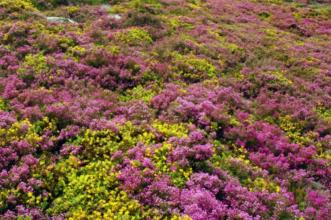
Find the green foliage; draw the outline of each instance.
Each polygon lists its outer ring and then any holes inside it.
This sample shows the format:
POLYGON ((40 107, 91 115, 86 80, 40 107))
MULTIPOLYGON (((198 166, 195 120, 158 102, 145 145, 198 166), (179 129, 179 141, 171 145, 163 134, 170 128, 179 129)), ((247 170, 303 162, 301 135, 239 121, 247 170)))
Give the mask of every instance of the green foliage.
POLYGON ((256 1, 265 3, 270 4, 280 4, 284 2, 284 0, 254 0, 256 1))
POLYGON ((139 142, 148 144, 153 142, 154 136, 152 133, 149 133, 136 127, 131 123, 127 123, 120 128, 118 133, 115 133, 110 130, 92 130, 88 129, 84 131, 82 135, 77 137, 75 144, 83 146, 83 152, 84 158, 93 160, 103 158, 110 159, 111 154, 119 150, 125 151, 130 148, 134 146, 139 142))
POLYGON ((134 8, 139 12, 141 13, 146 12, 150 12, 152 9, 154 12, 161 9, 162 5, 161 5, 159 0, 134 0, 130 1, 130 7, 134 8))
POLYGON ((285 86, 289 86, 292 85, 292 81, 285 77, 284 73, 280 71, 272 71, 265 73, 267 74, 271 74, 274 78, 275 76, 275 83, 285 86))
POLYGON ((200 81, 204 79, 215 77, 217 73, 217 71, 214 65, 213 65, 207 60, 203 58, 199 58, 193 55, 185 55, 175 54, 175 64, 174 69, 177 74, 187 80, 195 82, 200 81))
MULTIPOLYGON (((145 131, 145 129, 134 126, 130 123, 121 126, 116 133, 106 129, 98 131, 87 129, 71 143, 82 146, 84 158, 71 155, 67 158, 60 161, 48 171, 44 178, 48 184, 53 184, 55 199, 48 210, 50 214, 57 214, 66 212, 69 219, 103 219, 107 218, 118 219, 141 219, 143 215, 148 215, 149 211, 142 213, 141 208, 138 202, 129 198, 126 194, 118 188, 117 173, 114 168, 116 164, 110 157, 113 153, 119 150, 124 152, 133 147, 139 142, 148 145, 154 142, 155 138, 153 133, 145 131)), ((146 156, 150 157, 155 164, 158 174, 168 174, 171 178, 174 184, 178 186, 183 186, 189 178, 192 172, 191 168, 180 167, 175 164, 170 165, 167 161, 167 156, 173 149, 170 144, 164 142, 161 148, 156 149, 154 153, 146 152, 146 156), (177 166, 176 170, 170 170, 170 166, 175 167, 177 166)), ((171 137, 186 137, 188 132, 186 126, 179 124, 169 124, 158 121, 154 121, 151 125, 157 133, 161 134, 167 139, 171 137)))
MULTIPOLYGON (((88 129, 84 131, 82 135, 78 136, 74 143, 83 147, 83 152, 84 158, 93 159, 103 158, 110 159, 111 154, 119 150, 126 151, 138 143, 143 143, 147 145, 155 142, 155 136, 152 132, 148 132, 144 129, 135 126, 129 122, 124 125, 120 127, 118 133, 114 133, 113 131, 105 129, 106 130, 94 130, 88 129)), ((158 133, 162 134, 165 138, 176 137, 183 137, 187 136, 187 130, 184 125, 178 124, 168 124, 156 121, 151 125, 158 133)))
POLYGON ((302 123, 296 121, 288 115, 284 115, 286 116, 279 117, 278 123, 280 128, 286 133, 287 137, 289 137, 292 142, 293 140, 293 142, 301 145, 306 146, 312 143, 314 136, 314 134, 312 133, 308 133, 304 134, 303 132, 305 125, 302 123))
POLYGON ((257 15, 263 20, 268 20, 266 19, 270 18, 271 15, 267 12, 262 12, 257 15))
POLYGON ((331 14, 331 4, 312 4, 310 8, 310 10, 308 14, 311 17, 322 17, 322 16, 326 18, 326 19, 330 18, 331 14))
POLYGON ((236 177, 240 180, 241 183, 247 183, 249 176, 247 169, 241 169, 244 167, 248 165, 249 165, 249 161, 247 158, 247 151, 243 148, 235 146, 232 146, 235 148, 235 152, 230 151, 225 145, 216 142, 215 144, 217 153, 214 154, 211 160, 214 166, 217 167, 221 168, 227 171, 232 175, 236 177))
POLYGON ((16 18, 20 18, 24 19, 27 18, 30 12, 35 12, 37 11, 35 7, 33 5, 31 1, 27 0, 14 0, 16 1, 10 0, 1 0, 0 3, 0 9, 4 9, 0 15, 0 19, 4 19, 8 17, 9 15, 12 17, 16 18))
POLYGON ((167 160, 168 155, 170 154, 173 149, 173 145, 166 143, 165 142, 162 146, 155 150, 153 157, 152 155, 152 160, 154 163, 157 170, 157 174, 161 174, 159 175, 165 174, 169 175, 171 178, 171 182, 175 185, 179 187, 183 187, 192 174, 192 167, 188 166, 187 167, 183 167, 179 165, 176 163, 170 164, 167 160))
POLYGON ((9 204, 7 204, 7 200, 8 196, 12 193, 11 190, 1 190, 0 193, 0 211, 3 211, 7 209, 9 204))
POLYGON ((119 32, 116 34, 115 35, 115 41, 116 41, 127 44, 131 46, 137 46, 142 45, 151 44, 153 41, 151 37, 147 31, 141 28, 135 27, 133 28, 131 28, 124 31, 119 32))
POLYGON ((49 66, 48 66, 46 57, 42 54, 41 53, 37 54, 34 54, 36 55, 29 54, 25 57, 24 62, 19 70, 19 73, 23 75, 25 74, 26 69, 30 69, 34 72, 32 73, 38 75, 40 74, 48 71, 49 70, 49 66))
POLYGON ((127 219, 133 217, 137 218, 142 215, 139 211, 140 206, 138 202, 129 198, 126 193, 118 189, 117 174, 112 170, 114 165, 110 160, 102 161, 100 160, 90 163, 83 167, 79 168, 79 159, 72 156, 67 159, 57 164, 55 170, 61 170, 65 177, 61 183, 63 190, 60 196, 55 199, 48 212, 54 214, 58 214, 62 212, 67 212, 67 217, 70 219, 102 219, 106 218, 119 219, 127 219))
POLYGON ((7 111, 8 109, 8 107, 6 101, 4 99, 0 98, 0 110, 7 111))
POLYGON ((78 137, 78 143, 84 147, 84 152, 87 154, 84 154, 85 157, 90 158, 106 157, 110 157, 110 153, 115 152, 120 149, 119 148, 118 143, 116 143, 120 141, 120 138, 110 130, 104 130, 96 131, 88 129, 87 129, 81 137, 78 137))
POLYGON ((168 138, 173 137, 177 137, 181 138, 183 137, 187 137, 188 131, 185 125, 183 124, 169 124, 159 121, 154 121, 152 125, 156 130, 157 132, 161 133, 164 137, 168 138))
POLYGON ((26 141, 33 146, 37 146, 37 142, 41 141, 41 137, 36 133, 33 127, 33 126, 29 120, 25 119, 26 120, 19 121, 12 124, 10 128, 0 128, 0 146, 5 146, 12 142, 13 141, 25 140, 26 141))
POLYGON ((31 0, 32 4, 36 7, 40 9, 47 9, 62 5, 84 5, 82 4, 95 5, 103 4, 110 2, 107 0, 31 0))
POLYGON ((256 173, 261 170, 260 168, 255 166, 249 161, 248 156, 248 152, 242 147, 232 146, 236 149, 234 151, 230 151, 223 145, 218 146, 218 153, 214 154, 211 161, 215 166, 220 168, 226 171, 231 175, 235 177, 245 186, 252 191, 259 191, 280 192, 280 187, 275 183, 270 180, 253 174, 254 172, 256 173))
POLYGON ((153 90, 144 88, 142 85, 138 85, 132 89, 125 91, 125 94, 124 94, 119 97, 120 101, 126 102, 132 100, 141 100, 147 103, 149 103, 151 99, 155 96, 155 92, 153 90))
MULTIPOLYGON (((85 4, 96 5, 104 3, 108 3, 110 1, 108 0, 77 0, 71 1, 73 0, 69 1, 71 0, 68 1, 71 2, 75 4, 85 4)), ((62 0, 54 0, 57 1, 64 1, 62 0)))
POLYGON ((31 220, 34 219, 30 216, 19 216, 18 215, 17 220, 31 220))
MULTIPOLYGON (((168 155, 174 150, 171 144, 167 143, 163 143, 161 147, 155 150, 155 153, 152 158, 158 171, 158 173, 163 174, 168 174, 171 178, 172 183, 177 186, 180 187, 184 186, 186 182, 190 177, 192 173, 192 167, 183 167, 175 163, 170 165, 167 159, 168 155)), ((169 124, 158 121, 154 121, 152 125, 156 130, 159 133, 166 138, 174 137, 183 138, 188 136, 188 130, 184 124, 169 124)))
POLYGON ((33 124, 33 128, 36 133, 40 135, 46 130, 54 132, 56 132, 58 128, 57 127, 58 124, 56 119, 50 119, 47 117, 45 117, 40 120, 34 122, 33 124))
POLYGON ((331 123, 331 108, 318 108, 317 111, 318 116, 322 119, 330 123, 331 123))
POLYGON ((280 192, 280 187, 276 184, 273 182, 272 182, 260 177, 256 178, 251 183, 250 189, 256 191, 261 191, 278 192, 276 193, 280 192))
POLYGON ((70 57, 74 58, 77 61, 79 61, 81 57, 82 57, 87 54, 85 53, 87 52, 85 48, 77 45, 75 46, 69 47, 67 50, 66 54, 70 57))

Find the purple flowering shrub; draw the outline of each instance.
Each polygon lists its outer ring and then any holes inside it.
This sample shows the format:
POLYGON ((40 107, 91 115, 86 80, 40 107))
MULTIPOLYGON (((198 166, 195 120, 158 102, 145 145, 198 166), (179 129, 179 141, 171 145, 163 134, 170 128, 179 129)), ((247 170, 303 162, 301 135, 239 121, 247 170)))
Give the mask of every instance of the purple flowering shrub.
POLYGON ((0 0, 0 219, 202 219, 291 219, 322 220, 331 218, 331 25, 330 2, 326 1, 238 0, 210 0, 200 1, 166 0, 84 1, 0 0))

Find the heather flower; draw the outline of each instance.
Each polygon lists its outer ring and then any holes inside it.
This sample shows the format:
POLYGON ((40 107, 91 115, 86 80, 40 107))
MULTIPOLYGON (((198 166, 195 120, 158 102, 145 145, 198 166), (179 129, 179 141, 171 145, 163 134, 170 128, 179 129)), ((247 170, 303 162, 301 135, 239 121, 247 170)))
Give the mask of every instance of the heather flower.
POLYGON ((16 121, 15 117, 12 116, 14 115, 8 112, 5 112, 0 110, 0 127, 3 128, 9 127, 10 125, 16 121))
POLYGON ((207 190, 211 192, 215 195, 219 192, 224 188, 224 184, 217 176, 211 175, 204 173, 196 173, 192 175, 190 179, 187 183, 188 188, 194 189, 192 188, 198 188, 207 190))
POLYGON ((211 192, 201 189, 196 189, 188 190, 184 189, 181 194, 181 205, 184 209, 184 213, 188 215, 193 219, 199 220, 206 219, 225 219, 227 215, 227 205, 219 202, 211 192))
POLYGON ((127 191, 135 191, 145 183, 144 179, 141 175, 141 173, 139 169, 132 167, 127 167, 123 169, 122 169, 118 179, 123 182, 123 186, 121 187, 127 191))
POLYGON ((173 84, 168 84, 163 92, 153 98, 151 102, 154 107, 158 109, 163 109, 167 108, 169 104, 177 98, 179 91, 179 87, 173 84))
POLYGON ((179 189, 175 187, 170 185, 169 180, 170 179, 164 178, 160 179, 153 182, 142 191, 138 196, 140 201, 145 204, 155 207, 157 207, 165 213, 170 212, 179 212, 178 207, 180 199, 180 191, 179 189))
POLYGON ((0 219, 176 219, 180 218, 205 219, 330 219, 330 201, 331 174, 330 169, 331 95, 331 23, 326 0, 313 5, 308 1, 283 1, 215 0, 195 1, 173 0, 148 1, 142 0, 110 1, 111 7, 98 0, 86 0, 61 2, 38 0, 1 0, 0 6, 0 219), (76 22, 50 22, 47 16, 67 18, 76 22))
POLYGON ((212 146, 208 144, 204 145, 197 145, 192 148, 192 156, 197 160, 205 160, 211 157, 213 153, 212 146))

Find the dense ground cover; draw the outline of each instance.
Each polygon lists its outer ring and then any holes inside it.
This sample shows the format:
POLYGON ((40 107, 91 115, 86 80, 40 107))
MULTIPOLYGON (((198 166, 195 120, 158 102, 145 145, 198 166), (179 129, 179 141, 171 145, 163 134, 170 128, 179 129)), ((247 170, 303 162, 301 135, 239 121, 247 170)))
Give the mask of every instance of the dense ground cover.
POLYGON ((191 219, 195 220, 216 219, 310 219, 322 220, 331 219, 331 6, 325 1, 239 0, 122 0, 105 1, 89 0, 0 0, 0 219, 191 219), (73 22, 50 22, 46 16, 71 18, 73 22))

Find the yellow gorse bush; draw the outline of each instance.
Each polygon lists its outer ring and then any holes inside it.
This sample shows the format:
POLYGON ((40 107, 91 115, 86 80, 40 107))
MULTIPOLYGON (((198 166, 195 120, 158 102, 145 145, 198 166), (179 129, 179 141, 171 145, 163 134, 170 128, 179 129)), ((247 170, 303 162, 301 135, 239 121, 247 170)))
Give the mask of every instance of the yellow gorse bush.
POLYGON ((5 146, 11 142, 14 141, 26 140, 29 144, 34 145, 37 147, 37 143, 43 139, 35 132, 35 131, 32 124, 31 123, 28 119, 24 119, 26 120, 19 121, 12 124, 10 128, 0 128, 0 138, 1 136, 0 142, 0 146, 5 146))

